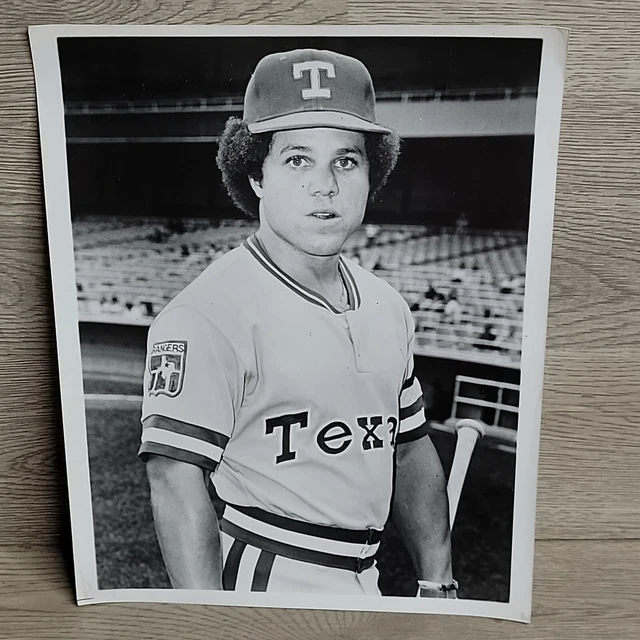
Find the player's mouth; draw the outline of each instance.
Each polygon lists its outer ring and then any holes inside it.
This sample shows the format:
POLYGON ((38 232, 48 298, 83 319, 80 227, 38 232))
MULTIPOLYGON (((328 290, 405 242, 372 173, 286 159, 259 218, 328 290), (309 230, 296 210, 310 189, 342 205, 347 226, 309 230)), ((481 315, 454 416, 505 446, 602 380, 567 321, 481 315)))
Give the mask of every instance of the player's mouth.
POLYGON ((326 210, 318 210, 314 211, 309 214, 312 217, 322 220, 329 220, 334 219, 339 217, 336 211, 328 209, 326 210))

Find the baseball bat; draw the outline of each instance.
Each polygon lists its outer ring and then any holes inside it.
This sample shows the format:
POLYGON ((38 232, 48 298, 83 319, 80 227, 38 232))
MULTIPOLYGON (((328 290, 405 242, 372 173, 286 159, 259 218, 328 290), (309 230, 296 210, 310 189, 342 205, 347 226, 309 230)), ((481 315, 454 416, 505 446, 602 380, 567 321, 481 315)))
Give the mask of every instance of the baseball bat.
POLYGON ((485 430, 483 424, 476 420, 465 418, 460 420, 456 424, 457 439, 455 451, 447 487, 449 503, 449 508, 450 528, 453 528, 456 514, 463 486, 470 462, 477 440, 485 435, 485 430))

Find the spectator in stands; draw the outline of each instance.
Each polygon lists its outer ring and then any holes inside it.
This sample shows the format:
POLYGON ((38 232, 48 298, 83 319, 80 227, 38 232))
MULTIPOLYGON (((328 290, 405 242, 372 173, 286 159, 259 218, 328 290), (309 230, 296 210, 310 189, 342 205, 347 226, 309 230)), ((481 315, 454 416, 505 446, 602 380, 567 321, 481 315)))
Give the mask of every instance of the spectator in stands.
MULTIPOLYGON (((436 290, 431 282, 427 282, 428 288, 424 295, 424 300, 443 302, 446 300, 446 297, 440 292, 436 290)), ((433 305, 425 303, 429 308, 433 305)))
POLYGON ((509 325, 502 333, 497 342, 497 345, 503 353, 519 358, 521 341, 517 336, 517 329, 516 325, 509 325))
POLYGON ((461 235, 461 234, 465 233, 468 226, 469 222, 467 214, 463 210, 459 215, 456 221, 456 233, 461 235))
POLYGON ((121 314, 124 312, 125 308, 119 300, 118 296, 113 296, 110 302, 107 306, 106 311, 111 314, 121 314))
POLYGON ((365 233, 367 240, 366 247, 370 247, 375 245, 378 236, 381 230, 379 226, 374 224, 366 224, 365 227, 365 233))
POLYGON ((147 237, 151 242, 158 243, 163 243, 166 238, 166 234, 159 228, 155 228, 153 232, 147 237))
POLYGON ((452 274, 452 281, 461 283, 466 280, 466 269, 464 261, 459 267, 453 269, 452 274))
POLYGON ((436 290, 431 283, 428 283, 429 287, 418 304, 418 309, 425 312, 424 319, 421 325, 421 330, 435 330, 439 324, 444 307, 445 300, 445 296, 436 290))
POLYGON ((145 311, 143 305, 139 303, 134 305, 133 303, 129 302, 126 305, 127 310, 127 314, 130 319, 135 322, 144 317, 145 311))
POLYGON ((438 299, 439 294, 433 287, 431 283, 426 283, 428 284, 428 288, 421 298, 417 299, 411 307, 411 310, 418 310, 427 311, 431 310, 434 306, 434 302, 438 299))
POLYGON ((454 289, 449 296, 444 308, 443 314, 445 322, 458 325, 460 324, 462 312, 462 306, 458 300, 456 291, 454 289))
POLYGON ((517 275, 515 276, 507 276, 500 281, 499 286, 499 291, 506 294, 511 293, 524 293, 524 281, 525 283, 524 275, 517 275))
POLYGON ((493 350, 500 349, 499 345, 491 344, 487 344, 496 341, 497 337, 492 324, 485 324, 483 332, 478 336, 478 341, 475 345, 476 349, 487 350, 493 350))

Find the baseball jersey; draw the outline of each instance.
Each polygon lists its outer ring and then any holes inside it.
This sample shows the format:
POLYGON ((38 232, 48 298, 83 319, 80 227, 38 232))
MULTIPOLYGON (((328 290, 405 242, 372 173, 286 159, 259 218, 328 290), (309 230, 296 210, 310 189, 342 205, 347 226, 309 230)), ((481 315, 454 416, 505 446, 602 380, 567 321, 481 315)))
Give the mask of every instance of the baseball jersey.
POLYGON ((413 318, 403 298, 390 285, 341 256, 338 267, 348 294, 349 308, 341 313, 324 298, 293 280, 272 261, 254 235, 241 245, 218 259, 163 309, 149 329, 142 420, 154 415, 171 418, 143 428, 140 455, 157 454, 192 463, 210 472, 218 496, 229 504, 254 507, 306 522, 350 529, 382 528, 387 520, 393 488, 394 445, 422 437, 427 431, 419 381, 413 376, 413 318))

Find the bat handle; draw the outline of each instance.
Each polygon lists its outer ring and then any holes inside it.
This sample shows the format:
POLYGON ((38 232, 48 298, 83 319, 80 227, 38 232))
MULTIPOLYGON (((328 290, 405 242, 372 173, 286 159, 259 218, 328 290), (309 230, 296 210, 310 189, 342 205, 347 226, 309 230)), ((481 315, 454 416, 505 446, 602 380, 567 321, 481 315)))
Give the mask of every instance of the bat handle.
POLYGON ((467 418, 459 420, 456 424, 457 439, 456 446, 447 488, 449 503, 450 526, 452 529, 454 522, 463 486, 474 448, 478 439, 484 436, 485 432, 484 426, 481 422, 467 418))

